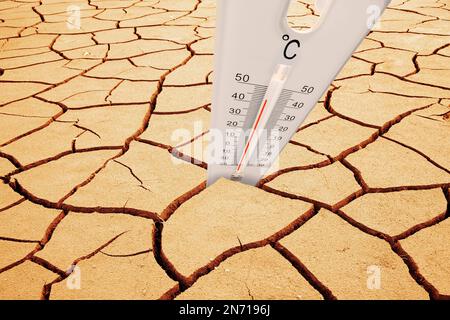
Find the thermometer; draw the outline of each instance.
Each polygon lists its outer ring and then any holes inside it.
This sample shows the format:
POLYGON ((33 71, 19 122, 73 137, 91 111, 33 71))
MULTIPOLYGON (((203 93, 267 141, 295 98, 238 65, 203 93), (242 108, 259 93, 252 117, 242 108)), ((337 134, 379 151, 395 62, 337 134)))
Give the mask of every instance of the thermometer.
POLYGON ((216 36, 214 90, 212 109, 211 143, 208 150, 208 185, 223 177, 255 186, 271 167, 281 152, 288 143, 358 46, 370 31, 390 1, 386 0, 319 0, 317 5, 321 12, 321 18, 314 28, 306 32, 298 32, 288 26, 286 17, 291 0, 218 0, 218 23, 216 36))

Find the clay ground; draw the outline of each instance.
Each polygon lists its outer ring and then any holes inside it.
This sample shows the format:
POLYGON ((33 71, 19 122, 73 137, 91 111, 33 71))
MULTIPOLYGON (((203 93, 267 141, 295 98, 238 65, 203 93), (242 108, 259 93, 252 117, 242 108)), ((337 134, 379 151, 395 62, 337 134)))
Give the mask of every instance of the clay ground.
MULTIPOLYGON (((450 138, 450 3, 445 0, 394 0, 377 29, 368 36, 284 152, 278 169, 255 188, 224 180, 205 189, 206 165, 198 151, 209 127, 215 14, 215 1, 202 0, 125 0, 119 1, 9 0, 0 3, 0 176, 4 183, 0 184, 0 298, 5 299, 437 299, 450 298, 450 138), (183 141, 173 141, 172 134, 178 128, 188 129, 191 135, 183 141), (81 20, 77 29, 76 10, 78 6, 81 20), (204 127, 194 132, 194 123, 204 127)), ((294 28, 307 29, 318 19, 310 0, 293 5, 289 21, 294 28)))

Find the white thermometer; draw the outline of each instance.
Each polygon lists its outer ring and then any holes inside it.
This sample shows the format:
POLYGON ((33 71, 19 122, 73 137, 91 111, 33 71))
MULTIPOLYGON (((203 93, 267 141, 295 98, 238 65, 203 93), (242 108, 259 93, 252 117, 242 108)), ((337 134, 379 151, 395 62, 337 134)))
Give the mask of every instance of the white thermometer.
POLYGON ((351 56, 354 51, 369 32, 391 0, 320 0, 317 4, 321 11, 321 17, 318 23, 312 30, 305 32, 294 31, 288 25, 286 16, 291 0, 218 0, 218 22, 216 36, 214 87, 214 94, 212 106, 212 124, 211 131, 212 141, 209 148, 208 171, 208 185, 223 177, 254 186, 265 175, 284 148, 351 56))

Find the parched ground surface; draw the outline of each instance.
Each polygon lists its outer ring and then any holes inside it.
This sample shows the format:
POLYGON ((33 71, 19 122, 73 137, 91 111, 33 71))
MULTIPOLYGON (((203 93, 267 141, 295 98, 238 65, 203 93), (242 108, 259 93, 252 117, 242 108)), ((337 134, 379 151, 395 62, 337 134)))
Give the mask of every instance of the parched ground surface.
MULTIPOLYGON (((0 176, 4 183, 0 184, 0 298, 5 299, 219 299, 441 299, 450 297, 450 138, 450 2, 443 0, 393 1, 378 28, 368 36, 281 157, 281 167, 255 188, 223 180, 205 189, 206 165, 197 150, 207 135, 211 95, 215 1, 190 0, 128 0, 116 1, 10 0, 0 1, 0 176), (184 127, 191 135, 174 142, 172 132, 184 127), (80 8, 80 26, 77 30, 75 7, 80 8)), ((296 29, 309 28, 318 18, 309 0, 293 5, 289 22, 296 29)))

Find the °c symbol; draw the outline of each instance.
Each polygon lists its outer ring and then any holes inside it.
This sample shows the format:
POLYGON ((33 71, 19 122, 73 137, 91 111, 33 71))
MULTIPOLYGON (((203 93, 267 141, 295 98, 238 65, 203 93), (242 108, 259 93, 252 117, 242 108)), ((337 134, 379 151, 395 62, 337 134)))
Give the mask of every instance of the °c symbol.
POLYGON ((290 60, 294 59, 297 55, 297 53, 290 53, 292 45, 298 49, 301 46, 300 41, 295 39, 291 40, 290 39, 289 35, 286 34, 282 36, 283 41, 287 41, 287 43, 284 49, 284 50, 283 54, 286 59, 290 60))

